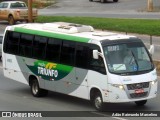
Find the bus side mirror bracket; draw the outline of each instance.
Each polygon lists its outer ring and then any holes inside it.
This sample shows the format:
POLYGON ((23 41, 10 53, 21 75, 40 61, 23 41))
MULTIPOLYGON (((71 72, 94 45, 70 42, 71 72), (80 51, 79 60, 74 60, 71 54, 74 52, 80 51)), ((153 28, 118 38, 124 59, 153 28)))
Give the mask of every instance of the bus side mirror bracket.
POLYGON ((99 57, 100 55, 103 59, 103 57, 102 53, 98 52, 98 50, 93 50, 93 58, 95 59, 99 59, 99 57))
POLYGON ((152 56, 154 53, 155 48, 153 44, 151 46, 150 44, 149 52, 152 56))
POLYGON ((99 54, 98 56, 99 53, 98 50, 93 50, 93 57, 94 59, 98 59, 99 58, 99 54))

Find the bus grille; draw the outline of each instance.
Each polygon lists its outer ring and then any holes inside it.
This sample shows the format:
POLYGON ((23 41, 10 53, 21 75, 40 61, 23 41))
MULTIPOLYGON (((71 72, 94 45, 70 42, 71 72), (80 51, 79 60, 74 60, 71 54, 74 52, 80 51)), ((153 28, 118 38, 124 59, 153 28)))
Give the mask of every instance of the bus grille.
POLYGON ((132 90, 144 88, 149 88, 149 82, 145 82, 143 83, 129 84, 127 86, 128 90, 132 90))
POLYGON ((143 93, 138 94, 134 93, 130 94, 130 97, 133 98, 138 98, 147 96, 148 92, 145 92, 143 93))

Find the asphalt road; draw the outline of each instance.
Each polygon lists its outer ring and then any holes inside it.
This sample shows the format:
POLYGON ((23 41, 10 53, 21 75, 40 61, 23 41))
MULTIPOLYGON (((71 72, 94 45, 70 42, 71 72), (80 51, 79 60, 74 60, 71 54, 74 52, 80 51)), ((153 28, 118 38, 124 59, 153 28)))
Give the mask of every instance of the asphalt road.
MULTIPOLYGON (((1 68, 2 63, 0 63, 0 111, 67 111, 81 111, 85 113, 85 111, 91 111, 93 116, 99 115, 100 119, 111 120, 116 120, 121 118, 121 120, 131 120, 136 118, 131 118, 127 117, 123 118, 119 117, 112 117, 107 114, 109 113, 100 113, 96 111, 95 110, 90 103, 90 102, 85 100, 60 94, 52 92, 51 93, 50 91, 48 96, 43 98, 36 98, 31 95, 29 86, 20 83, 4 77, 3 75, 2 66, 1 68)), ((106 110, 109 111, 160 111, 160 83, 158 89, 158 94, 156 98, 147 101, 149 102, 145 105, 146 106, 136 108, 138 107, 133 103, 129 103, 109 104, 111 103, 106 104, 106 110)), ((82 117, 74 118, 75 119, 74 120, 78 119, 79 120, 85 120, 92 119, 82 115, 82 117)), ((94 120, 98 119, 95 117, 93 117, 94 120)), ((59 120, 61 116, 58 116, 59 120)), ((158 118, 154 118, 156 119, 158 120, 158 118)), ((74 119, 73 118, 69 118, 72 119, 74 119)), ((139 118, 142 119, 144 118, 139 118)))
POLYGON ((112 0, 107 0, 109 1, 105 3, 101 3, 97 0, 94 1, 96 2, 89 2, 89 0, 57 0, 57 4, 51 6, 45 9, 39 10, 39 14, 42 15, 50 15, 63 16, 61 15, 68 16, 89 16, 98 17, 117 18, 139 18, 156 19, 160 19, 159 11, 160 1, 158 0, 153 0, 154 6, 156 8, 158 8, 158 11, 154 12, 146 12, 147 8, 147 0, 119 0, 119 2, 117 3, 112 2, 112 0))

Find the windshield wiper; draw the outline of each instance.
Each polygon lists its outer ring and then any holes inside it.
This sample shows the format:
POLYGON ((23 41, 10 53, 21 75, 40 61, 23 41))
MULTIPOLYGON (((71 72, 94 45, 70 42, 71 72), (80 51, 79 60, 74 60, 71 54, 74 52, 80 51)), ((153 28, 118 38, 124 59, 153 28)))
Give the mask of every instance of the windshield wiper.
POLYGON ((137 72, 139 68, 139 66, 137 60, 135 57, 135 56, 132 50, 130 50, 132 55, 133 56, 137 67, 137 72))

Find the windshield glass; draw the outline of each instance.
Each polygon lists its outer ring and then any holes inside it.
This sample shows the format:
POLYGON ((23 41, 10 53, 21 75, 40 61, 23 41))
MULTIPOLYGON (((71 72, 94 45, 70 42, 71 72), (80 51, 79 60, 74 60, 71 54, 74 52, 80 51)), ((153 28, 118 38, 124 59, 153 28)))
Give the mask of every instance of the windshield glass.
POLYGON ((124 74, 135 73, 145 71, 151 70, 153 68, 152 63, 149 56, 143 43, 139 42, 132 42, 130 43, 126 43, 114 45, 105 46, 103 47, 105 56, 109 71, 116 74, 124 74))

